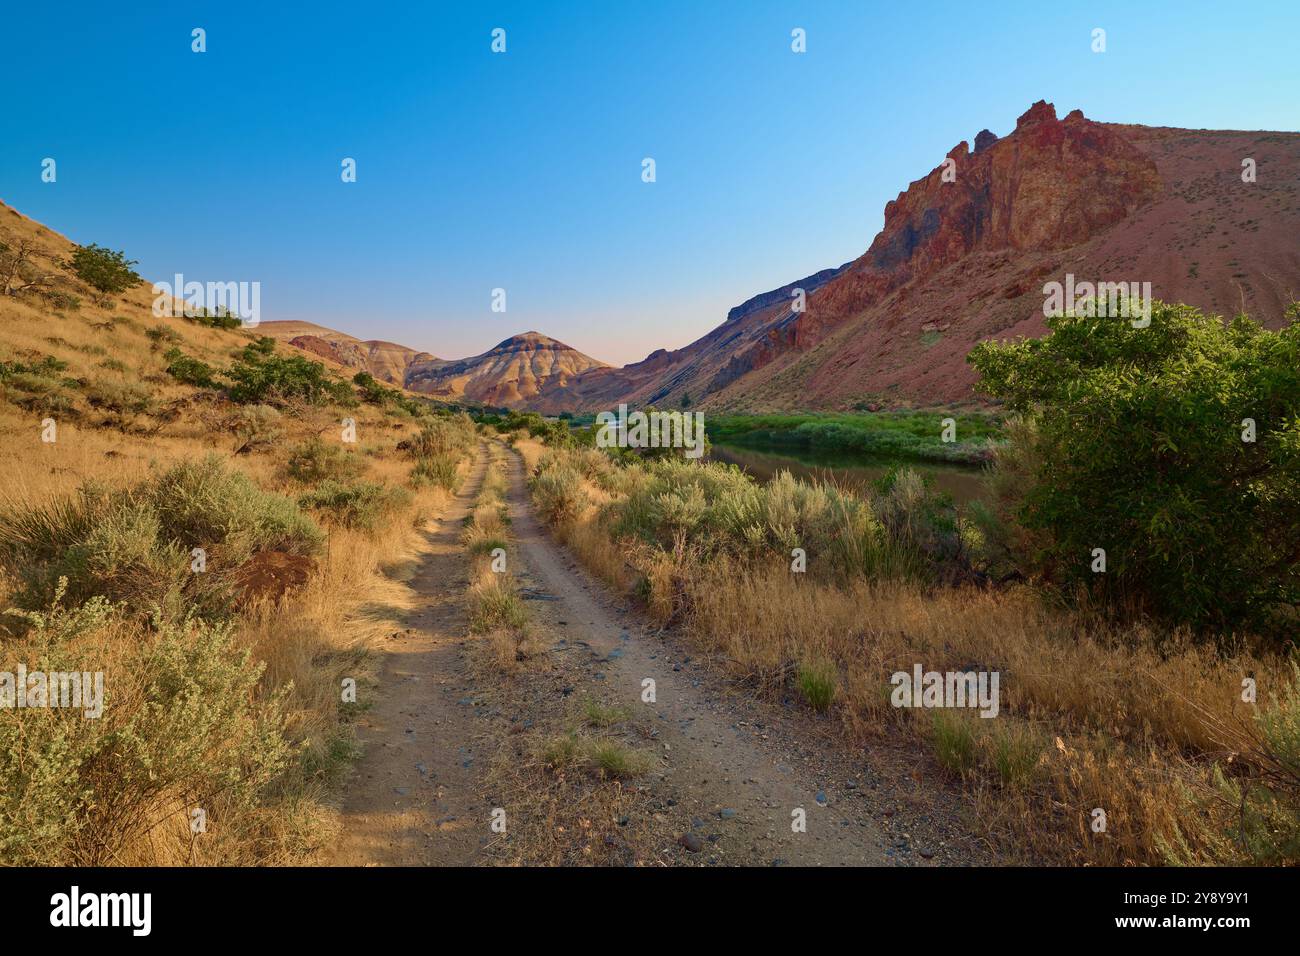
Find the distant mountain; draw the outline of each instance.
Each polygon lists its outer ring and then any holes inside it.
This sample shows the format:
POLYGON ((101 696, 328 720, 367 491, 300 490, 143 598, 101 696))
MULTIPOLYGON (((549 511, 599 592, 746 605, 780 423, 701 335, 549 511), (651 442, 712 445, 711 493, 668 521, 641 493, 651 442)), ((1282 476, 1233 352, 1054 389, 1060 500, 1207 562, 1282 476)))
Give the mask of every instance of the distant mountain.
POLYGON ((532 331, 513 336, 480 355, 458 360, 447 360, 397 344, 379 340, 360 340, 346 333, 304 321, 269 321, 260 323, 258 331, 310 353, 359 370, 368 371, 378 379, 439 398, 464 399, 494 405, 517 407, 529 406, 543 389, 563 392, 569 381, 582 373, 609 368, 605 364, 547 336, 532 331))
POLYGON ((416 361, 407 367, 405 385, 408 389, 441 398, 465 398, 487 404, 516 407, 531 404, 541 392, 553 390, 563 392, 571 380, 584 373, 606 369, 606 365, 562 343, 536 332, 527 332, 507 339, 483 354, 456 361, 416 361))
POLYGON ((261 322, 258 327, 259 332, 345 366, 370 372, 376 379, 392 384, 403 385, 407 368, 414 362, 433 363, 441 361, 431 354, 382 340, 360 340, 350 335, 308 322, 287 320, 261 322))
POLYGON ((515 336, 480 356, 451 362, 390 343, 362 341, 306 323, 262 323, 267 333, 423 393, 554 412, 607 410, 618 404, 703 407, 716 410, 843 409, 865 402, 949 403, 975 399, 965 355, 981 339, 1042 335, 1045 282, 1150 282, 1153 296, 1228 315, 1242 310, 1276 328, 1287 306, 1300 295, 1300 133, 1214 131, 1097 123, 1077 110, 1058 120, 1054 106, 1040 100, 1018 119, 1014 131, 1001 139, 987 130, 953 148, 944 161, 886 205, 884 227, 860 258, 751 297, 730 311, 722 324, 683 349, 654 351, 645 360, 615 369, 536 332, 515 336), (1243 182, 1243 160, 1252 159, 1257 181, 1243 182), (794 311, 797 289, 803 291, 807 308, 794 311))
POLYGON ((754 296, 730 310, 726 322, 689 346, 675 351, 657 350, 640 362, 619 368, 605 367, 591 370, 564 382, 551 384, 530 401, 530 407, 550 413, 566 410, 590 410, 611 408, 621 402, 637 405, 676 405, 693 398, 702 398, 708 393, 708 385, 723 374, 732 358, 763 342, 771 329, 773 317, 789 311, 792 291, 800 287, 807 295, 819 289, 848 266, 828 269, 773 290, 754 296))
POLYGON ((597 369, 545 390, 530 404, 546 411, 610 408, 620 402, 742 410, 845 408, 869 399, 931 403, 971 400, 974 377, 964 357, 978 340, 1044 334, 1043 285, 1073 274, 1079 281, 1151 282, 1153 296, 1225 314, 1243 310, 1276 328, 1300 286, 1300 133, 1191 130, 1096 123, 1076 110, 1060 120, 1052 106, 1040 100, 1018 119, 1014 132, 1000 139, 985 129, 975 139, 974 152, 962 141, 938 167, 886 205, 884 228, 858 260, 754 297, 731 311, 723 324, 684 349, 658 352, 622 369, 597 369), (793 312, 791 291, 800 286, 808 296, 805 312, 793 312), (1253 159, 1258 181, 1242 182, 1244 159, 1253 159))

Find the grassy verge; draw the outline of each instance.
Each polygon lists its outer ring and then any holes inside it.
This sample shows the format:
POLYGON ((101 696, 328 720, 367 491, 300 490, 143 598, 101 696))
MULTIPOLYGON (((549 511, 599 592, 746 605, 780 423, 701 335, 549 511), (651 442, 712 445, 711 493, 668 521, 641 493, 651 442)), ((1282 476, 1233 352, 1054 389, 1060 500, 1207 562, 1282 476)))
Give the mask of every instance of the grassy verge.
POLYGON ((494 442, 489 448, 489 461, 474 509, 467 518, 462 539, 471 563, 467 601, 471 631, 483 638, 488 657, 494 668, 503 673, 513 672, 540 652, 541 646, 527 610, 519 596, 513 566, 515 555, 510 536, 503 452, 494 442))
POLYGON ((676 624, 722 668, 776 694, 792 693, 841 724, 847 739, 862 742, 878 735, 902 735, 968 788, 989 831, 1009 849, 1030 857, 1068 864, 1280 863, 1300 858, 1300 816, 1289 780, 1300 745, 1296 674, 1285 655, 1245 636, 1214 645, 1177 630, 1114 622, 1083 609, 1065 610, 1029 587, 995 590, 962 584, 983 559, 982 531, 929 501, 922 485, 903 474, 884 492, 863 496, 782 477, 762 487, 721 466, 675 461, 622 465, 592 450, 548 449, 521 439, 537 510, 581 560, 610 584, 636 595, 659 622, 676 624), (1001 707, 993 719, 963 711, 893 707, 891 677, 918 664, 926 671, 998 672, 1001 707), (1242 701, 1246 678, 1260 688, 1259 704, 1242 701), (795 548, 804 552, 806 571, 795 571, 795 548))

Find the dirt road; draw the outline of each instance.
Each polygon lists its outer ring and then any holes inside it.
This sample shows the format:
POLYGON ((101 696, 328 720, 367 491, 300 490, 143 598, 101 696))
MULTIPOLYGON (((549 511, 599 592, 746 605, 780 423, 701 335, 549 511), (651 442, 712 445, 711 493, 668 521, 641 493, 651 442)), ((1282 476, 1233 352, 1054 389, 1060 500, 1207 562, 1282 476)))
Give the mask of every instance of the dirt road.
MULTIPOLYGON (((699 840, 699 853, 730 864, 875 865, 889 863, 886 839, 857 802, 829 805, 830 781, 814 779, 799 764, 800 741, 776 741, 779 730, 750 699, 742 698, 691 662, 688 655, 655 635, 625 606, 610 597, 540 526, 527 495, 521 459, 511 455, 509 504, 521 565, 519 583, 548 598, 535 603, 534 614, 549 632, 561 634, 568 644, 588 648, 587 672, 608 696, 651 719, 655 745, 664 765, 652 775, 665 823, 699 840), (644 680, 655 681, 655 703, 643 702, 644 680), (807 823, 804 833, 793 828, 801 814, 807 823)), ((673 855, 689 862, 691 850, 673 855)))
MULTIPOLYGON (((499 447, 480 447, 472 477, 427 540, 411 585, 414 592, 408 628, 393 640, 383 663, 375 704, 361 724, 364 753, 343 809, 340 843, 320 862, 347 865, 455 865, 528 861, 529 851, 510 837, 495 840, 488 821, 498 799, 514 821, 532 812, 550 840, 587 840, 602 849, 617 845, 620 860, 643 865, 929 865, 995 862, 950 787, 923 771, 910 751, 891 758, 887 745, 868 754, 847 748, 832 719, 813 715, 795 701, 762 699, 704 666, 677 635, 656 631, 627 602, 592 579, 540 524, 527 493, 522 460, 499 447), (629 715, 610 731, 653 758, 649 771, 624 784, 593 782, 596 787, 626 787, 618 819, 579 820, 586 834, 558 825, 540 809, 511 804, 507 794, 485 798, 491 764, 527 761, 532 741, 570 726, 576 702, 596 699, 629 715), (516 553, 512 572, 543 646, 539 668, 501 681, 473 669, 464 604, 467 560, 458 536, 490 458, 505 456, 508 473, 508 505, 516 553), (647 680, 654 682, 654 701, 646 701, 647 680)), ((570 854, 562 846, 559 859, 593 859, 588 848, 570 854)), ((549 787, 544 776, 523 782, 526 788, 549 787)), ((553 846, 541 861, 558 859, 553 846)))
POLYGON ((359 739, 363 749, 342 808, 342 829, 338 842, 318 861, 325 865, 470 865, 489 836, 489 809, 480 795, 481 755, 475 751, 478 732, 472 708, 465 703, 472 690, 465 657, 467 630, 463 601, 468 566, 459 540, 462 524, 482 480, 488 457, 481 446, 471 475, 437 525, 425 531, 417 571, 408 583, 413 598, 401 613, 404 625, 387 644, 376 687, 359 691, 372 696, 373 703, 360 720, 359 739))

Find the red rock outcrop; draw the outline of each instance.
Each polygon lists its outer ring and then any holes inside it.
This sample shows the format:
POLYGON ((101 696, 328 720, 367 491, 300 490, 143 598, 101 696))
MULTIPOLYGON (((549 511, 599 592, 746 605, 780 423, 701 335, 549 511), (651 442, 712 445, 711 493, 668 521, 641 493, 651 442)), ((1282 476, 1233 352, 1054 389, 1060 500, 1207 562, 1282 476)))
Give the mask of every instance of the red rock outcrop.
POLYGON ((1286 308, 1300 289, 1300 133, 1196 130, 1097 123, 1075 111, 1059 120, 1052 105, 1039 101, 1018 119, 1015 130, 1002 138, 981 130, 973 153, 961 142, 944 162, 887 204, 884 226, 866 252, 809 293, 803 314, 791 311, 790 285, 750 300, 710 333, 681 349, 624 367, 585 374, 532 400, 547 411, 609 408, 620 402, 674 406, 689 398, 696 407, 757 411, 804 408, 845 408, 887 400, 933 403, 972 400, 974 375, 964 357, 979 340, 1045 333, 1043 284, 1072 274, 1086 280, 1150 282, 1154 296, 1227 315, 1242 309, 1273 328, 1283 323, 1286 308), (1244 183, 1240 173, 1246 156, 1258 163, 1259 181, 1244 183))
POLYGON ((1018 119, 1015 132, 971 154, 964 140, 952 149, 944 162, 885 206, 885 225, 865 254, 817 294, 806 313, 795 320, 787 341, 792 348, 807 349, 845 318, 877 302, 892 291, 979 251, 1048 251, 1080 244, 1154 200, 1162 186, 1155 162, 1123 137, 1075 111, 1059 121, 1052 105, 1040 100, 1018 119))
POLYGON ((407 368, 414 362, 430 363, 441 361, 432 355, 382 340, 360 340, 350 335, 311 323, 297 320, 265 321, 258 327, 259 334, 264 334, 320 357, 330 360, 346 367, 368 372, 381 381, 397 385, 403 385, 407 368))

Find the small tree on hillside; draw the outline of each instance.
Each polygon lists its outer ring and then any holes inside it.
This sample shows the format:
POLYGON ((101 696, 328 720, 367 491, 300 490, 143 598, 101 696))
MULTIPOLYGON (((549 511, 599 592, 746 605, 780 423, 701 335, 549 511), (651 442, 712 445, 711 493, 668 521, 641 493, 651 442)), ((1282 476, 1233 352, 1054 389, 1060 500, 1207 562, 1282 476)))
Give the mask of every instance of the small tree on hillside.
POLYGON ((134 260, 127 260, 124 253, 93 245, 78 247, 69 264, 79 277, 106 297, 119 294, 142 280, 132 267, 139 263, 134 260))

